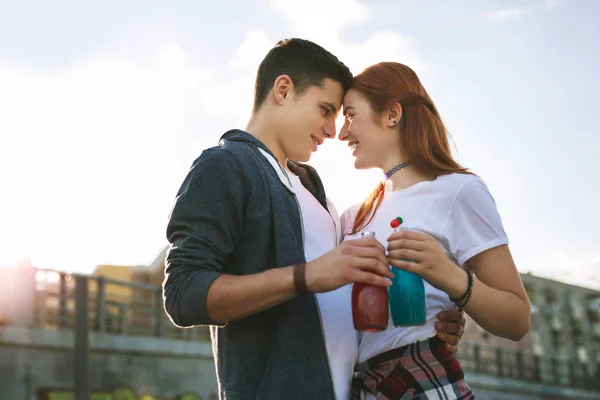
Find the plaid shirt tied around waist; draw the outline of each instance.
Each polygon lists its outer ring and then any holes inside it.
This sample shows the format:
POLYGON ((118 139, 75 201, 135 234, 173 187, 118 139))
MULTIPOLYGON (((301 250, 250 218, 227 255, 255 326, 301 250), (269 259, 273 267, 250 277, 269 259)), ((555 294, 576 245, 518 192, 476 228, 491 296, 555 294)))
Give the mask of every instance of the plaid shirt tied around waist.
POLYGON ((365 392, 370 392, 379 400, 412 400, 416 399, 465 400, 475 399, 473 393, 464 380, 464 374, 459 362, 445 347, 444 342, 435 337, 417 342, 379 354, 360 364, 356 367, 352 386, 351 400, 365 400, 365 392))

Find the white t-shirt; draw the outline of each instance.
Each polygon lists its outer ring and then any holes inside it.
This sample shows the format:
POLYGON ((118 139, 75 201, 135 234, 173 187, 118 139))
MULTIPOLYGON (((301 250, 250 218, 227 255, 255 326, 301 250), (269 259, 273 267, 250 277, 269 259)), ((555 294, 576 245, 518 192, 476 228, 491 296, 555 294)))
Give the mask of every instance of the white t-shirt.
MULTIPOLYGON (((426 233, 436 238, 446 254, 461 267, 472 257, 489 249, 509 243, 494 200, 483 181, 474 175, 464 174, 450 174, 441 176, 433 181, 423 181, 401 191, 391 191, 388 182, 382 203, 372 221, 363 231, 374 231, 379 242, 387 247, 387 239, 393 230, 390 225, 391 220, 399 216, 403 218, 402 227, 426 233)), ((446 310, 453 310, 457 308, 445 292, 439 290, 424 281, 427 301, 426 325, 407 327, 394 327, 390 314, 388 329, 384 331, 360 334, 359 355, 360 363, 378 354, 421 340, 430 338, 436 335, 434 324, 437 320, 437 313, 446 310)), ((353 223, 360 204, 357 204, 342 214, 342 228, 345 235, 351 232, 353 223)))
MULTIPOLYGON (((347 400, 350 396, 351 381, 358 354, 358 335, 353 326, 351 307, 351 285, 347 285, 334 291, 316 294, 322 321, 327 352, 337 400, 347 400)), ((338 240, 332 217, 317 200, 301 183, 298 177, 288 172, 294 190, 300 205, 304 232, 305 259, 309 262, 323 255, 336 247, 338 240)))

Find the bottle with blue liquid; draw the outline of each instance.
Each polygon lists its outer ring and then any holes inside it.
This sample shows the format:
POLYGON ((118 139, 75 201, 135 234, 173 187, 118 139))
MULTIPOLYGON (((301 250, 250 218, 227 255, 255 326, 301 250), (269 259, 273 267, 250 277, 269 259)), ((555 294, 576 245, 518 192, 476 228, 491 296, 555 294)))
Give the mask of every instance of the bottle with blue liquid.
MULTIPOLYGON (((394 277, 392 280, 392 284, 388 289, 390 308, 393 323, 396 327, 424 325, 426 321, 426 297, 423 279, 419 275, 399 269, 391 266, 394 277)), ((391 225, 394 229, 394 232, 405 231, 408 229, 399 226, 402 222, 402 218, 398 217, 392 221, 391 225)))

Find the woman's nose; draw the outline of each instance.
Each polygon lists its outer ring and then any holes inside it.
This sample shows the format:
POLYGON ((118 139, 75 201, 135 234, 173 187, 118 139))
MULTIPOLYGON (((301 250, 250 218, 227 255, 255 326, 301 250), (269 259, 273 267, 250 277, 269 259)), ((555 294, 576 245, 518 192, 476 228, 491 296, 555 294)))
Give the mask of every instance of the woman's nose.
POLYGON ((349 134, 348 123, 346 122, 341 128, 338 137, 340 141, 348 140, 347 139, 349 134))

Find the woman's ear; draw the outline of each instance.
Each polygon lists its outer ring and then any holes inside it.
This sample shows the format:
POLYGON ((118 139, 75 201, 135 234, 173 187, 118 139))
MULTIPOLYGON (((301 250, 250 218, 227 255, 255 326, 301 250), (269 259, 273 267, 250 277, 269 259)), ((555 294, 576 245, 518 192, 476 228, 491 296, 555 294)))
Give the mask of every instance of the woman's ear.
POLYGON ((399 122, 402 117, 403 112, 402 107, 398 102, 396 102, 388 107, 387 113, 386 117, 387 117, 385 122, 387 127, 392 128, 396 126, 399 122))

